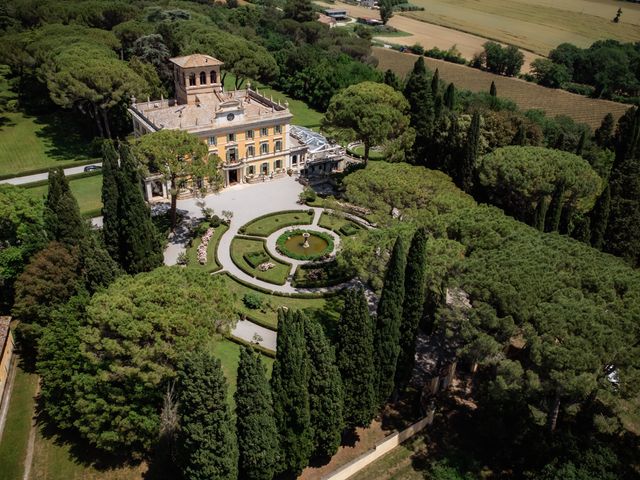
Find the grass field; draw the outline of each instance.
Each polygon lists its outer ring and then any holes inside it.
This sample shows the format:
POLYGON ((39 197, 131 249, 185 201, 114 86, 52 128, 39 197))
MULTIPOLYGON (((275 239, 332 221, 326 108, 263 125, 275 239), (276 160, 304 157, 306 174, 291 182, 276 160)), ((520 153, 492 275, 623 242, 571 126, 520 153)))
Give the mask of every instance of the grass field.
POLYGON ((277 329, 277 310, 281 307, 286 307, 295 310, 302 310, 309 315, 317 317, 326 324, 335 321, 340 317, 338 312, 341 308, 341 301, 339 297, 314 298, 303 298, 285 297, 260 293, 237 282, 226 274, 223 278, 228 287, 236 296, 236 310, 241 314, 245 315, 270 328, 277 329), (257 294, 263 298, 263 307, 260 309, 250 309, 245 306, 242 300, 244 295, 248 293, 257 294))
MULTIPOLYGON (((100 215, 98 211, 102 206, 101 198, 102 178, 102 174, 76 179, 71 178, 69 182, 70 187, 79 205, 82 214, 93 212, 100 215)), ((26 188, 27 192, 35 198, 41 198, 47 195, 48 185, 26 188)))
MULTIPOLYGON (((587 124, 594 129, 599 126, 603 117, 608 113, 612 113, 617 120, 630 106, 605 100, 592 99, 557 89, 551 89, 517 79, 496 75, 469 67, 424 57, 428 68, 432 70, 439 69, 440 78, 447 82, 453 82, 458 89, 464 89, 476 92, 481 91, 488 92, 492 81, 496 84, 498 96, 513 100, 522 110, 535 109, 544 110, 548 116, 566 115, 578 122, 587 124)), ((373 48, 373 54, 379 60, 378 69, 382 70, 391 69, 403 78, 412 68, 418 56, 413 55, 382 48, 373 48)))
POLYGON ((320 218, 318 224, 319 226, 333 231, 340 236, 345 236, 340 230, 343 226, 349 225, 356 228, 360 231, 361 227, 353 222, 339 215, 330 215, 326 213, 323 213, 320 218))
POLYGON ((264 281, 282 286, 285 283, 291 269, 291 265, 279 261, 272 257, 267 250, 264 241, 245 238, 239 238, 237 237, 232 240, 231 247, 231 256, 234 263, 247 274, 264 281), (270 262, 276 266, 264 272, 252 267, 245 259, 244 255, 248 253, 264 251, 270 259, 270 262))
POLYGON ((220 226, 214 229, 214 232, 207 246, 207 261, 204 265, 199 263, 197 255, 197 250, 201 242, 201 237, 195 238, 191 247, 186 250, 189 260, 188 267, 190 268, 199 269, 211 273, 220 270, 221 266, 216 262, 216 253, 219 241, 221 237, 229 228, 226 224, 221 224, 220 226))
POLYGON ((593 41, 611 38, 626 42, 634 42, 640 40, 640 8, 630 3, 622 3, 616 1, 568 0, 557 1, 545 0, 411 0, 414 4, 425 7, 424 11, 403 12, 401 15, 507 43, 544 55, 561 43, 568 42, 581 47, 588 47, 593 41), (622 21, 616 24, 611 21, 619 7, 623 7, 622 21))
POLYGON ((305 209, 298 212, 280 213, 276 213, 263 218, 258 219, 249 223, 244 226, 244 234, 263 237, 267 237, 271 234, 284 227, 311 223, 313 219, 313 215, 309 215, 305 209))
POLYGON ((34 409, 34 396, 37 385, 37 375, 29 374, 18 368, 16 373, 5 426, 3 434, 0 440, 0 479, 5 480, 22 480, 27 445, 34 409))

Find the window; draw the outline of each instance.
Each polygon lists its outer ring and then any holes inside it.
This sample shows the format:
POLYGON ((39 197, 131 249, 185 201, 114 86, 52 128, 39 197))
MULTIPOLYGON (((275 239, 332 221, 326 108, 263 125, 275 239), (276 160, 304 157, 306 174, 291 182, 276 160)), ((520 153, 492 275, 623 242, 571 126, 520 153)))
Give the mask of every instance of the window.
POLYGON ((251 157, 255 156, 255 146, 253 145, 248 145, 246 149, 246 155, 247 157, 251 157))
POLYGON ((228 148, 226 151, 226 161, 229 163, 235 163, 237 160, 237 149, 235 148, 228 148))
POLYGON ((251 165, 247 167, 247 175, 254 175, 255 173, 255 166, 251 165))
POLYGON ((194 73, 191 73, 189 76, 189 85, 191 86, 195 86, 196 84, 196 77, 194 73))
POLYGON ((266 128, 261 128, 261 136, 268 136, 269 132, 268 134, 268 127, 264 127, 266 128))
POLYGON ((203 178, 201 177, 197 177, 195 183, 195 187, 200 190, 203 189, 204 185, 203 178))
POLYGON ((277 170, 282 168, 282 160, 276 160, 273 168, 277 170))
POLYGON ((229 133, 227 136, 227 142, 234 142, 235 140, 235 133, 229 133))
POLYGON ((268 143, 265 142, 260 144, 260 154, 268 154, 269 152, 269 147, 268 143))
POLYGON ((293 155, 292 158, 292 165, 297 165, 298 160, 298 156, 297 155, 293 155))
POLYGON ((215 71, 211 71, 210 74, 210 83, 214 84, 217 83, 217 75, 215 71))
POLYGON ((249 139, 253 139, 254 137, 254 131, 252 130, 247 130, 246 133, 246 138, 249 139))
POLYGON ((280 140, 276 140, 274 146, 275 151, 278 152, 282 150, 282 141, 280 140))
POLYGON ((266 175, 269 173, 269 164, 266 162, 261 164, 261 174, 266 175))
POLYGON ((276 134, 280 134, 282 131, 281 125, 276 125, 274 128, 274 133, 276 134))
POLYGON ((208 145, 211 146, 215 146, 216 144, 216 137, 214 136, 209 136, 208 139, 208 145))
POLYGON ((201 72, 200 75, 200 83, 201 85, 205 85, 207 83, 206 80, 206 74, 205 72, 201 72))

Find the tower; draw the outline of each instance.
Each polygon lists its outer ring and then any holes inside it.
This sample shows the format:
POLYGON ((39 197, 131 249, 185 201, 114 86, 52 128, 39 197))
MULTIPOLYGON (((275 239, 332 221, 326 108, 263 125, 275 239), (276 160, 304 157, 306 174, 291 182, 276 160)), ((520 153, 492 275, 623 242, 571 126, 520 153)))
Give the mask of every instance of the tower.
POLYGON ((195 104, 199 103, 204 95, 211 95, 222 90, 220 69, 223 64, 220 60, 210 56, 202 54, 193 54, 193 55, 171 58, 170 60, 174 66, 174 78, 176 97, 178 104, 195 104))

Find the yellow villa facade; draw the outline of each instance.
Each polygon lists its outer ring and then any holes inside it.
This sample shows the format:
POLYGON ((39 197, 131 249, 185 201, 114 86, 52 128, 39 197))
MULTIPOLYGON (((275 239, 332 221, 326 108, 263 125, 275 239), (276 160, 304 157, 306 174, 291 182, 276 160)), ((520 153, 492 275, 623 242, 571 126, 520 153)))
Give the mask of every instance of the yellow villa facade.
MULTIPOLYGON (((291 173, 298 172, 305 168, 307 147, 290 134, 292 116, 286 104, 282 105, 254 90, 248 85, 247 89, 224 92, 221 82, 221 61, 207 55, 195 54, 170 59, 174 67, 175 99, 148 100, 144 102, 133 102, 129 110, 132 117, 134 134, 138 136, 164 129, 181 129, 198 136, 208 145, 209 155, 217 155, 222 160, 221 165, 225 187, 233 184, 263 182, 291 173)), ((151 174, 145 181, 145 192, 148 200, 162 199, 168 197, 168 187, 159 175, 151 174)), ((180 197, 188 197, 205 186, 200 179, 182 179, 180 186, 180 197)))

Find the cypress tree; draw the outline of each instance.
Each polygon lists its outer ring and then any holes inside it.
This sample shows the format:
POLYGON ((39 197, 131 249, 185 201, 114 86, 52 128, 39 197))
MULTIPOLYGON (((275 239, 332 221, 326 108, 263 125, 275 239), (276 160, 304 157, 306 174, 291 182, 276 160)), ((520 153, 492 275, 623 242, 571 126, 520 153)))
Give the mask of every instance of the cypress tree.
POLYGON ((396 371, 396 385, 400 388, 405 387, 410 380, 414 365, 415 351, 415 345, 418 328, 422 319, 425 300, 425 288, 426 278, 428 231, 423 227, 415 231, 407 256, 405 276, 405 291, 402 322, 400 330, 400 351, 396 371))
POLYGON ((337 330, 337 364, 342 378, 344 397, 344 415, 345 423, 348 428, 363 427, 368 427, 374 417, 376 409, 376 395, 375 390, 376 376, 374 362, 373 335, 372 322, 369 315, 367 302, 362 288, 346 290, 344 298, 344 305, 340 321, 337 330))
POLYGON ((434 100, 429 82, 423 57, 419 57, 415 63, 412 71, 409 76, 406 83, 404 93, 409 103, 411 109, 410 114, 410 123, 416 133, 416 137, 413 148, 413 161, 418 164, 426 164, 430 149, 435 117, 434 100))
POLYGON ((562 183, 557 185, 554 191, 546 218, 546 232, 558 232, 560 225, 564 203, 563 199, 565 191, 565 185, 562 183))
POLYGON ((474 178, 480 138, 480 113, 474 112, 467 136, 462 161, 459 165, 457 178, 459 187, 467 193, 471 193, 474 183, 474 178))
POLYGON ((497 88, 494 81, 492 81, 489 92, 491 97, 497 98, 497 88))
POLYGON ((525 146, 527 142, 526 134, 526 130, 524 124, 525 123, 519 123, 517 131, 512 141, 512 145, 525 146))
POLYGON ((439 93, 440 82, 439 75, 439 69, 436 68, 436 69, 432 77, 431 84, 431 91, 433 98, 437 97, 439 93))
POLYGON ((635 266, 640 265, 640 107, 631 107, 619 120, 615 141, 616 147, 616 154, 609 181, 611 198, 610 205, 610 214, 605 237, 605 250, 622 257, 635 266))
POLYGON ((87 234, 80 244, 80 261, 82 269, 82 274, 84 283, 89 293, 94 293, 99 289, 107 286, 114 281, 120 272, 117 264, 111 257, 102 244, 97 232, 88 230, 87 234))
POLYGON ((328 341, 321 326, 317 320, 303 316, 304 321, 307 352, 310 360, 309 395, 311 423, 314 429, 315 454, 322 457, 330 457, 336 452, 340 444, 341 436, 344 427, 343 412, 343 388, 339 370, 336 365, 335 353, 328 341))
POLYGON ((118 177, 119 257, 123 268, 129 273, 134 274, 151 270, 163 264, 163 257, 162 246, 156 229, 150 217, 150 211, 143 197, 139 175, 130 147, 122 145, 120 149, 121 166, 118 177))
POLYGON ((276 357, 274 362, 271 383, 275 419, 279 434, 282 457, 280 464, 281 472, 292 476, 299 475, 303 469, 307 466, 314 449, 314 435, 311 422, 310 405, 308 386, 310 366, 305 344, 303 320, 298 313, 279 311, 279 326, 276 357))
POLYGON ((87 232, 87 228, 80 214, 79 206, 69 187, 68 181, 61 168, 57 168, 49 172, 49 188, 45 204, 45 226, 48 235, 51 240, 55 240, 68 245, 78 245, 85 236, 87 232))
POLYGON ((390 86, 396 90, 397 91, 402 91, 400 79, 398 77, 391 69, 387 69, 384 74, 384 83, 390 86))
POLYGON ((445 89, 444 98, 444 104, 449 110, 453 111, 455 107, 455 86, 453 83, 449 83, 446 90, 445 89))
POLYGON ((550 203, 549 198, 545 195, 538 203, 534 212, 534 217, 532 226, 542 232, 544 232, 546 218, 550 203))
POLYGON ((593 247, 602 250, 604 243, 604 237, 607 227, 610 211, 610 188, 608 182, 603 191, 597 200, 591 213, 591 243, 593 247))
POLYGON ((241 351, 237 377, 237 389, 235 394, 237 435, 239 451, 239 478, 249 480, 271 480, 275 474, 279 460, 278 434, 275 421, 271 396, 266 369, 259 355, 248 347, 242 347, 241 351))
POLYGON ((452 178, 457 180, 458 176, 458 170, 459 166, 458 162, 458 158, 460 154, 459 138, 459 125, 457 117, 456 115, 450 115, 451 120, 447 134, 446 145, 449 147, 445 149, 444 168, 445 172, 452 178))
POLYGON ((103 157, 102 170, 103 179, 101 196, 103 205, 102 208, 103 224, 102 231, 105 246, 109 254, 115 261, 119 262, 119 229, 118 206, 118 155, 112 141, 108 140, 103 143, 102 153, 103 157))
POLYGON ((597 145, 603 148, 610 148, 612 147, 615 122, 613 115, 609 112, 603 119, 600 126, 596 130, 594 133, 594 139, 597 145))
POLYGON ((398 236, 394 245, 385 275, 382 293, 378 305, 374 345, 377 361, 378 380, 377 385, 377 399, 379 404, 385 403, 394 391, 396 367, 400 349, 400 326, 402 321, 403 305, 405 293, 405 285, 406 253, 403 240, 398 236))
POLYGON ((576 154, 581 156, 583 152, 585 147, 587 138, 586 137, 586 131, 583 130, 583 131, 578 142, 576 149, 576 154))
POLYGON ((178 456, 183 477, 192 480, 226 480, 238 478, 238 450, 234 428, 226 395, 226 382, 218 359, 204 349, 188 353, 181 364, 178 376, 178 411, 180 415, 180 431, 178 435, 178 456))

